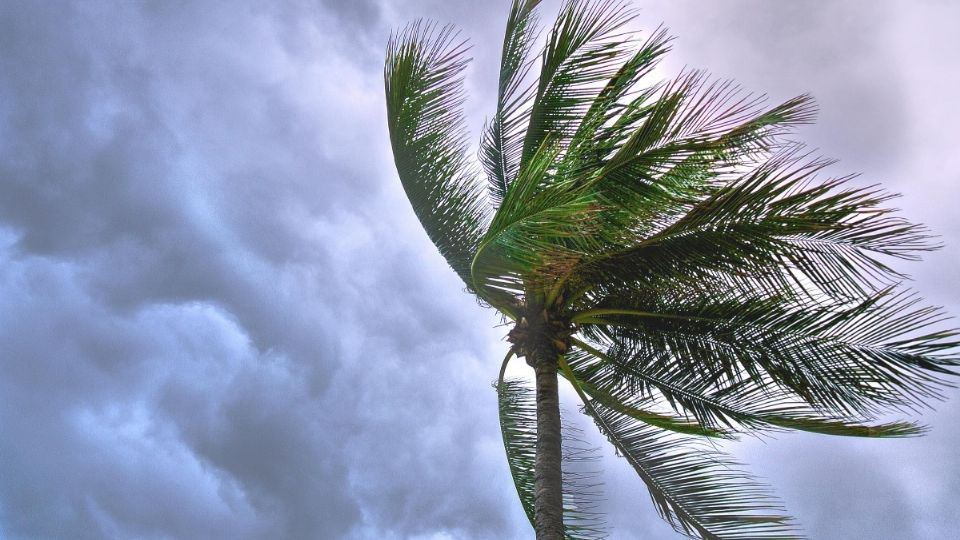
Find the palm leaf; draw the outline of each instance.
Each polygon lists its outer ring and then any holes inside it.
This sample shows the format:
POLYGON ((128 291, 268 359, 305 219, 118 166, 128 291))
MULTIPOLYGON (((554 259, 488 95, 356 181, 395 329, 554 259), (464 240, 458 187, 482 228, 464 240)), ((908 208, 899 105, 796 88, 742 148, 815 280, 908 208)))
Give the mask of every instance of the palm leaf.
POLYGON ((586 334, 606 340, 624 350, 617 357, 643 359, 642 370, 683 370, 717 387, 736 384, 743 378, 774 384, 820 410, 828 410, 837 418, 861 415, 872 417, 892 411, 912 410, 929 401, 942 398, 941 389, 946 386, 960 360, 953 352, 957 344, 955 331, 922 332, 944 319, 939 308, 917 307, 919 300, 908 293, 885 290, 855 304, 827 306, 795 304, 779 298, 752 300, 732 296, 724 302, 708 298, 694 301, 663 296, 639 310, 602 307, 576 316, 586 334))
POLYGON ((695 419, 674 416, 652 410, 656 405, 650 397, 631 392, 624 392, 617 380, 610 378, 596 377, 596 369, 582 369, 583 362, 574 360, 576 351, 567 354, 567 360, 572 369, 563 371, 559 373, 588 395, 593 400, 619 413, 659 428, 684 434, 721 438, 730 438, 731 434, 718 427, 707 427, 695 419))
MULTIPOLYGON (((535 524, 534 501, 535 487, 534 466, 536 454, 536 408, 534 392, 523 380, 504 378, 504 369, 512 354, 508 354, 501 370, 501 374, 495 386, 497 390, 501 430, 509 467, 522 505, 531 525, 535 524)), ((591 448, 577 445, 577 438, 567 425, 563 439, 563 486, 565 539, 570 540, 588 540, 606 538, 605 526, 602 514, 598 512, 599 500, 598 484, 590 470, 583 470, 582 464, 594 460, 591 448)))
POLYGON ((657 171, 693 153, 710 152, 727 163, 740 163, 742 159, 774 148, 777 137, 795 125, 811 122, 815 109, 809 96, 799 96, 767 111, 761 109, 765 98, 744 93, 731 81, 710 81, 704 71, 692 71, 682 74, 665 86, 657 100, 638 111, 643 113, 618 124, 612 135, 630 135, 603 165, 602 176, 613 181, 635 181, 639 173, 657 171))
POLYGON ((631 105, 621 103, 622 99, 635 90, 640 80, 654 69, 662 56, 668 52, 670 39, 664 28, 658 28, 643 44, 616 72, 606 83, 596 96, 579 122, 576 131, 570 140, 564 161, 573 162, 567 165, 568 169, 586 168, 600 164, 602 158, 621 142, 617 137, 617 125, 615 121, 623 116, 624 110, 642 103, 656 91, 656 87, 640 91, 640 97, 635 97, 631 105))
MULTIPOLYGON (((772 538, 783 539, 800 538, 790 518, 784 515, 781 505, 749 475, 738 469, 738 464, 718 451, 691 439, 658 429, 590 400, 580 388, 574 385, 584 404, 584 410, 595 422, 600 430, 630 464, 647 486, 657 511, 677 531, 692 537, 713 540, 755 539, 772 538)), ((561 368, 569 373, 570 367, 561 361, 561 368)))
MULTIPOLYGON (((709 383, 720 378, 717 374, 701 373, 697 377, 688 370, 671 369, 652 361, 632 358, 619 358, 616 350, 605 353, 581 341, 576 341, 580 351, 568 355, 567 362, 579 379, 608 388, 611 399, 621 402, 636 400, 638 395, 647 403, 665 402, 682 417, 690 417, 706 429, 754 434, 760 431, 777 431, 789 429, 832 435, 864 437, 904 437, 920 435, 925 429, 910 422, 870 423, 871 418, 853 417, 840 417, 816 410, 806 403, 780 391, 768 379, 759 384, 753 379, 745 379, 718 389, 709 383)), ((622 412, 617 407, 600 400, 606 407, 622 412)), ((588 388, 581 383, 582 387, 590 394, 588 388)))
POLYGON ((384 72, 389 132, 396 165, 402 184, 417 216, 429 236, 450 265, 471 288, 470 264, 484 229, 485 213, 480 179, 467 163, 464 118, 461 108, 463 95, 461 74, 467 62, 465 42, 456 41, 456 34, 450 26, 438 28, 433 24, 418 22, 408 26, 389 41, 384 72))
MULTIPOLYGON (((710 193, 696 201, 696 191, 680 190, 680 197, 671 205, 681 211, 662 214, 659 228, 655 222, 642 240, 617 252, 611 252, 584 263, 585 281, 622 283, 660 280, 697 281, 723 271, 732 281, 743 274, 770 295, 800 288, 813 296, 827 294, 837 298, 856 298, 903 277, 889 268, 882 257, 914 258, 916 253, 935 248, 923 227, 908 223, 882 206, 891 196, 872 188, 857 189, 844 187, 848 177, 813 185, 815 174, 830 163, 822 160, 809 160, 796 146, 774 156, 759 168, 722 187, 702 192, 710 193)), ((671 206, 669 193, 660 193, 658 202, 671 206)))
POLYGON ((531 390, 521 379, 501 379, 496 386, 498 398, 501 431, 508 463, 521 504, 531 523, 535 523, 534 491, 535 486, 534 469, 536 449, 536 414, 534 397, 531 390))
POLYGON ((471 266, 471 270, 478 293, 497 308, 511 316, 515 316, 513 306, 518 304, 533 282, 550 282, 554 276, 575 263, 586 249, 583 243, 591 241, 590 229, 593 225, 589 217, 595 205, 591 194, 577 189, 575 179, 555 179, 551 170, 561 149, 551 141, 546 139, 541 147, 524 165, 493 218, 490 227, 482 239, 471 266))
POLYGON ((541 0, 513 0, 504 38, 498 89, 497 110, 481 141, 480 155, 489 180, 489 191, 492 202, 496 205, 502 200, 518 171, 531 100, 533 96, 534 87, 526 82, 526 75, 530 72, 531 63, 529 56, 536 34, 537 21, 536 9, 541 0))
POLYGON ((543 54, 538 84, 523 145, 522 156, 524 160, 536 152, 547 137, 559 137, 565 143, 573 134, 583 115, 590 107, 600 90, 598 86, 611 79, 617 72, 621 62, 628 53, 627 46, 629 42, 622 29, 635 16, 622 0, 609 0, 593 2, 577 0, 567 0, 550 33, 543 54))
MULTIPOLYGON (((814 107, 808 97, 802 96, 766 111, 761 110, 762 98, 743 95, 730 83, 720 82, 708 83, 703 73, 695 72, 683 76, 663 89, 659 97, 649 104, 643 104, 657 92, 644 90, 613 124, 600 106, 597 113, 603 120, 591 118, 592 107, 572 140, 560 168, 561 176, 578 178, 594 196, 597 203, 594 250, 582 257, 579 266, 564 279, 594 284, 604 283, 606 270, 622 281, 622 274, 644 257, 640 255, 633 261, 633 254, 660 231, 683 219, 697 207, 697 203, 713 196, 745 165, 777 146, 777 137, 794 125, 809 122, 814 107)), ((641 72, 667 48, 665 33, 654 34, 647 51, 638 52, 636 67, 627 63, 626 73, 641 72)))

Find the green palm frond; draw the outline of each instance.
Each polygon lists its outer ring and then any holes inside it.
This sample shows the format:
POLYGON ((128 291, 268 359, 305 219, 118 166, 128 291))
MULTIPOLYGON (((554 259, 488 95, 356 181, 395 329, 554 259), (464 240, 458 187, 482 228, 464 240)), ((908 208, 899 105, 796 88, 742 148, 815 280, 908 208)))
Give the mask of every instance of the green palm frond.
POLYGON ((502 200, 518 171, 529 110, 535 87, 526 81, 532 62, 529 57, 537 32, 536 9, 541 0, 513 0, 505 34, 501 62, 496 113, 484 133, 480 146, 480 155, 489 180, 489 191, 491 200, 496 206, 502 200))
POLYGON ((486 207, 482 197, 482 180, 468 164, 466 157, 467 143, 461 104, 463 100, 461 73, 467 63, 465 42, 456 41, 456 34, 450 26, 438 28, 433 24, 418 22, 408 26, 389 40, 384 74, 389 131, 396 165, 403 186, 417 216, 431 239, 448 262, 470 288, 473 281, 470 276, 470 262, 484 230, 486 207))
POLYGON ((531 157, 548 137, 559 137, 565 144, 574 133, 584 113, 588 110, 604 84, 617 74, 621 63, 629 54, 629 37, 623 29, 634 16, 634 12, 627 8, 627 3, 621 0, 604 0, 593 2, 578 0, 568 0, 564 5, 559 16, 550 33, 543 54, 538 84, 523 145, 522 159, 531 157))
POLYGON ((560 150, 558 145, 547 139, 538 151, 526 162, 497 211, 486 234, 482 239, 471 266, 476 290, 492 304, 513 317, 512 306, 518 304, 532 283, 550 281, 554 275, 575 264, 592 238, 591 229, 594 225, 591 215, 596 206, 592 195, 577 188, 573 180, 555 177, 551 169, 560 150))
MULTIPOLYGON (((722 379, 722 374, 673 369, 668 363, 624 357, 615 349, 605 353, 581 341, 576 341, 579 350, 567 355, 567 362, 579 380, 608 388, 609 400, 622 403, 640 400, 649 404, 665 403, 683 418, 690 418, 707 430, 753 434, 764 431, 798 430, 831 435, 863 437, 908 437, 922 434, 925 428, 909 422, 870 423, 874 418, 831 415, 778 390, 771 379, 745 379, 718 388, 710 382, 722 379)), ((609 408, 622 412, 605 401, 597 400, 609 408)), ((588 389, 582 382, 581 386, 590 394, 588 389)))
POLYGON ((617 146, 617 120, 630 105, 621 101, 632 92, 641 94, 633 98, 632 104, 643 103, 657 91, 657 87, 637 91, 636 87, 642 78, 650 73, 669 50, 670 38, 664 28, 659 28, 643 44, 615 73, 593 99, 570 140, 564 160, 567 169, 574 173, 578 170, 597 165, 604 156, 617 146))
POLYGON ((778 298, 757 300, 731 297, 723 301, 707 298, 695 300, 662 296, 634 309, 605 306, 577 315, 573 320, 582 323, 584 333, 624 349, 612 356, 642 363, 640 369, 684 370, 719 389, 748 378, 771 385, 839 418, 862 415, 870 417, 892 411, 912 410, 932 399, 938 399, 959 360, 953 352, 958 344, 955 331, 924 333, 924 329, 943 320, 942 311, 931 307, 918 307, 919 299, 912 295, 887 289, 854 304, 838 306, 798 305, 778 298))
POLYGON ((536 413, 533 392, 521 379, 501 379, 496 386, 498 397, 500 425, 508 463, 522 506, 531 523, 534 523, 534 468, 536 449, 536 413))
MULTIPOLYGON (((535 486, 534 467, 536 455, 536 408, 534 392, 523 379, 509 379, 504 377, 504 369, 512 353, 504 361, 500 377, 494 386, 497 390, 501 430, 508 463, 521 503, 530 522, 534 524, 534 490, 535 486)), ((576 438, 568 428, 564 428, 564 478, 563 482, 565 539, 570 540, 589 540, 607 538, 605 522, 599 509, 599 484, 591 471, 577 466, 593 460, 592 449, 582 444, 578 447, 576 438)))
MULTIPOLYGON (((731 433, 716 425, 708 426, 694 418, 676 416, 655 410, 658 404, 649 394, 644 395, 634 392, 625 392, 618 375, 608 377, 598 376, 596 366, 586 366, 581 354, 579 359, 576 350, 567 354, 567 362, 572 368, 568 371, 563 371, 559 373, 596 402, 619 413, 659 428, 684 434, 721 438, 731 438, 731 433)), ((586 345, 580 342, 582 348, 586 345)))
MULTIPOLYGON (((679 532, 695 538, 710 539, 784 539, 801 538, 791 518, 784 515, 782 505, 749 475, 739 469, 739 465, 725 455, 693 438, 688 438, 655 428, 588 398, 580 387, 573 385, 583 401, 585 413, 591 416, 600 430, 634 469, 647 486, 658 513, 679 532)), ((561 368, 571 376, 569 366, 561 360, 561 368)))
POLYGON ((885 263, 884 258, 915 258, 917 253, 936 248, 925 229, 892 215, 892 210, 883 206, 892 196, 874 188, 849 188, 845 177, 815 184, 816 173, 829 165, 828 161, 811 159, 794 145, 736 180, 712 189, 686 189, 680 188, 677 200, 664 191, 650 197, 665 207, 675 212, 663 212, 659 219, 648 219, 651 230, 645 231, 634 245, 602 255, 584 264, 585 281, 596 285, 608 280, 618 286, 640 281, 672 280, 694 282, 724 273, 730 281, 744 275, 771 294, 800 289, 811 295, 827 294, 839 298, 856 298, 903 278, 885 263))
POLYGON ((800 96, 769 110, 763 111, 764 97, 744 93, 731 81, 711 81, 704 71, 689 71, 667 84, 653 103, 634 104, 634 113, 603 134, 622 142, 604 163, 601 176, 613 182, 651 178, 692 154, 710 155, 724 165, 743 163, 744 159, 776 148, 777 139, 794 126, 811 122, 816 109, 809 96, 800 96))

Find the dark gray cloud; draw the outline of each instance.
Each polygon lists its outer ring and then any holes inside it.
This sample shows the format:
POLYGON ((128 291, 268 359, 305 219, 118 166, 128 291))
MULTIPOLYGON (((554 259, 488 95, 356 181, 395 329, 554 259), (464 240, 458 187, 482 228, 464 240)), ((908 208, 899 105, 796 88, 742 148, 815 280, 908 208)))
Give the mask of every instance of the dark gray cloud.
MULTIPOLYGON (((386 137, 380 75, 382 49, 390 29, 421 16, 458 24, 475 45, 469 81, 471 126, 480 127, 492 100, 505 7, 415 0, 301 2, 0 3, 0 255, 0 538, 524 538, 530 535, 505 467, 490 383, 503 350, 496 318, 473 303, 421 232, 395 178, 386 137)), ((779 99, 810 90, 822 103, 821 123, 805 135, 844 164, 907 193, 903 206, 952 240, 960 236, 960 223, 951 207, 958 179, 957 137, 944 128, 959 121, 946 89, 956 87, 956 37, 947 24, 958 9, 949 3, 780 3, 749 1, 714 4, 657 1, 646 5, 640 20, 647 28, 665 20, 681 38, 666 71, 699 65, 779 99)), ((926 439, 869 444, 797 437, 739 450, 772 480, 816 538, 891 537, 938 538, 958 525, 950 504, 960 493, 954 447, 960 439, 952 403, 931 419, 935 432, 926 439)), ((615 538, 673 538, 624 464, 607 455, 609 507, 615 538)), ((947 248, 917 270, 917 287, 958 310, 955 277, 944 271, 960 260, 956 248, 947 248)))
POLYGON ((277 5, 190 3, 5 5, 2 56, 2 112, 2 306, 0 415, 5 435, 0 446, 0 534, 5 538, 404 538, 446 530, 457 536, 508 537, 515 524, 497 508, 508 478, 490 455, 496 430, 488 379, 472 377, 489 351, 489 332, 467 332, 491 322, 470 299, 423 292, 459 289, 436 255, 423 255, 416 223, 397 207, 384 136, 378 66, 384 37, 377 3, 303 3, 277 5), (478 484, 478 489, 450 496, 457 481, 478 484))

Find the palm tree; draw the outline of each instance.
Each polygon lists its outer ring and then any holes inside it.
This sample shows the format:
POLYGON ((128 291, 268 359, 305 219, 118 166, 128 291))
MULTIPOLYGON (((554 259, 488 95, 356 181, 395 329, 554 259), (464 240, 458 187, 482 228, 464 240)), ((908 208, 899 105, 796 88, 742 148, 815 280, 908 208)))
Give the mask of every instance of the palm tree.
POLYGON ((471 293, 513 324, 496 386, 507 459, 522 504, 539 539, 594 538, 604 535, 584 492, 564 475, 557 378, 563 377, 583 403, 583 410, 647 486, 657 510, 677 531, 698 538, 795 538, 799 534, 776 500, 711 444, 709 439, 790 430, 860 437, 901 437, 921 434, 923 427, 889 416, 910 412, 938 398, 957 364, 955 331, 930 331, 944 316, 899 286, 904 278, 887 264, 936 247, 925 229, 901 219, 885 206, 892 196, 875 187, 852 187, 849 177, 819 179, 828 162, 789 139, 793 127, 812 121, 816 106, 804 95, 776 106, 698 71, 685 71, 669 82, 644 83, 671 43, 661 28, 641 42, 626 28, 634 14, 622 1, 566 1, 539 54, 539 76, 533 76, 537 0, 513 0, 504 39, 496 111, 482 134, 478 164, 469 158, 462 111, 462 76, 468 48, 452 28, 417 21, 390 38, 384 70, 389 130, 399 178, 426 232, 471 293), (520 356, 534 369, 535 389, 504 375, 508 362, 520 356))

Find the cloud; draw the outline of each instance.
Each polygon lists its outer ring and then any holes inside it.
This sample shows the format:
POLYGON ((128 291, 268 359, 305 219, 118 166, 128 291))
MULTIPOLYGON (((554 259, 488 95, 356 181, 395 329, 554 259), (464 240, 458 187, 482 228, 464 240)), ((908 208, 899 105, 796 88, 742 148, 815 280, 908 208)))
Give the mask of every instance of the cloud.
POLYGON ((381 54, 377 29, 378 3, 290 3, 270 8, 239 4, 136 4, 121 6, 44 3, 6 13, 2 62, 11 84, 2 84, 2 236, 2 387, 0 411, 5 429, 0 480, 0 532, 9 538, 269 538, 409 537, 447 531, 458 536, 502 538, 516 525, 498 507, 509 477, 502 471, 489 379, 478 367, 489 351, 489 332, 463 338, 479 319, 483 329, 491 322, 466 295, 435 297, 437 290, 460 291, 437 255, 425 255, 415 220, 394 209, 405 202, 392 181, 383 123, 379 72, 368 68, 381 54), (467 481, 485 486, 471 492, 438 489, 467 481))

